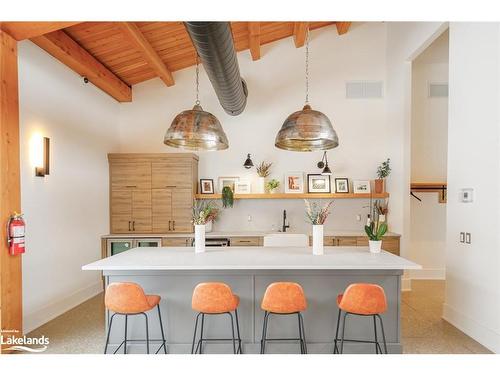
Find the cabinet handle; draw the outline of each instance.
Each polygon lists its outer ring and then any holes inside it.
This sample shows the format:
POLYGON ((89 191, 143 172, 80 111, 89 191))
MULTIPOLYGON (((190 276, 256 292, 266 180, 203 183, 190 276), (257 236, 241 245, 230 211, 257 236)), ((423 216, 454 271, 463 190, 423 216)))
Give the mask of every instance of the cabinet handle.
POLYGON ((165 188, 175 188, 178 186, 174 185, 166 185, 165 188))
POLYGON ((127 188, 135 188, 138 186, 136 185, 126 185, 127 188))
POLYGON ((132 230, 131 227, 131 221, 128 221, 128 230, 131 231, 132 230))
POLYGON ((168 224, 169 222, 168 226, 168 230, 171 231, 171 222, 169 219, 168 224))
POLYGON ((173 228, 172 228, 174 232, 175 230, 175 219, 173 222, 173 228))
POLYGON ((132 221, 132 230, 135 231, 135 221, 132 221))

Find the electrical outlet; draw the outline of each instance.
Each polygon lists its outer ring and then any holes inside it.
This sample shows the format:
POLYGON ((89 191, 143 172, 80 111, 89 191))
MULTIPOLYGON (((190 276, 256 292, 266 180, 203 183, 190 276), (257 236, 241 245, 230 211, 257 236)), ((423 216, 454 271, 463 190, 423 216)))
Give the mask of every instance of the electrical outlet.
POLYGON ((471 233, 467 232, 465 234, 465 243, 470 244, 471 244, 471 233))
POLYGON ((361 221, 361 216, 359 213, 357 216, 356 214, 356 219, 357 221, 361 221))
POLYGON ((465 232, 460 232, 460 243, 465 243, 465 232))
POLYGON ((253 221, 252 220, 252 216, 250 215, 248 215, 247 220, 249 222, 253 221))

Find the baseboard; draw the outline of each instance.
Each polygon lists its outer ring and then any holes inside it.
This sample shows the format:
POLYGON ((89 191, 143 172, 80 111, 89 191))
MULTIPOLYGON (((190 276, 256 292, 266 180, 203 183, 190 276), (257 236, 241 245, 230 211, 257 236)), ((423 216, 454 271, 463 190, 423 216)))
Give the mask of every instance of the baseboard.
POLYGON ((411 278, 408 278, 407 275, 404 275, 401 279, 401 290, 404 291, 411 291, 411 278))
POLYGON ((101 281, 81 289, 70 295, 49 304, 33 312, 26 314, 23 318, 23 329, 24 335, 28 333, 78 305, 100 293, 103 291, 103 286, 101 281))
POLYGON ((441 269, 423 268, 424 269, 414 270, 410 270, 410 278, 413 279, 417 279, 438 280, 445 280, 445 269, 441 269))
POLYGON ((490 350, 497 354, 500 353, 500 334, 481 324, 475 320, 468 316, 467 316, 445 303, 443 306, 443 319, 456 327, 490 350))

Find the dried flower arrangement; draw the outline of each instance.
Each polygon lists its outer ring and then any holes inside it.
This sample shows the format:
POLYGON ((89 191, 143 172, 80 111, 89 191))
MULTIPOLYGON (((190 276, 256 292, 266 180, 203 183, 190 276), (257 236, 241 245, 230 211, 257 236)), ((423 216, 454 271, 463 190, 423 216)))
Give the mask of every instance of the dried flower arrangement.
POLYGON ((376 200, 374 204, 375 211, 376 211, 378 215, 386 215, 388 212, 388 203, 386 202, 382 202, 378 200, 376 200))
POLYGON ((272 163, 267 163, 263 161, 258 165, 256 169, 259 176, 260 177, 268 177, 270 174, 270 169, 272 165, 272 163))
POLYGON ((216 203, 212 201, 199 200, 195 200, 193 205, 192 216, 192 220, 193 224, 198 225, 204 225, 210 222, 215 221, 220 211, 216 203))
POLYGON ((330 208, 334 201, 329 202, 322 207, 320 207, 318 203, 314 202, 310 203, 308 200, 304 199, 305 203, 305 207, 306 217, 309 222, 313 225, 323 225, 326 221, 330 213, 330 208))

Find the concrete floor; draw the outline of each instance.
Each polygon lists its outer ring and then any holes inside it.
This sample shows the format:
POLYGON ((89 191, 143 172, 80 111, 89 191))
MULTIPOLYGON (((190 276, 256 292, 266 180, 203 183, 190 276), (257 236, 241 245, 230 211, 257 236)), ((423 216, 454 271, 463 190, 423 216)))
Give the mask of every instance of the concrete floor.
MULTIPOLYGON (((412 281, 412 292, 403 292, 402 302, 402 341, 404 353, 409 354, 457 354, 490 353, 490 351, 442 319, 442 305, 444 301, 444 281, 424 280, 412 281)), ((105 341, 104 328, 104 311, 103 298, 102 294, 89 300, 33 331, 27 336, 36 337, 44 335, 50 339, 50 345, 45 353, 60 354, 70 354, 87 353, 91 354, 102 353, 105 341)))

